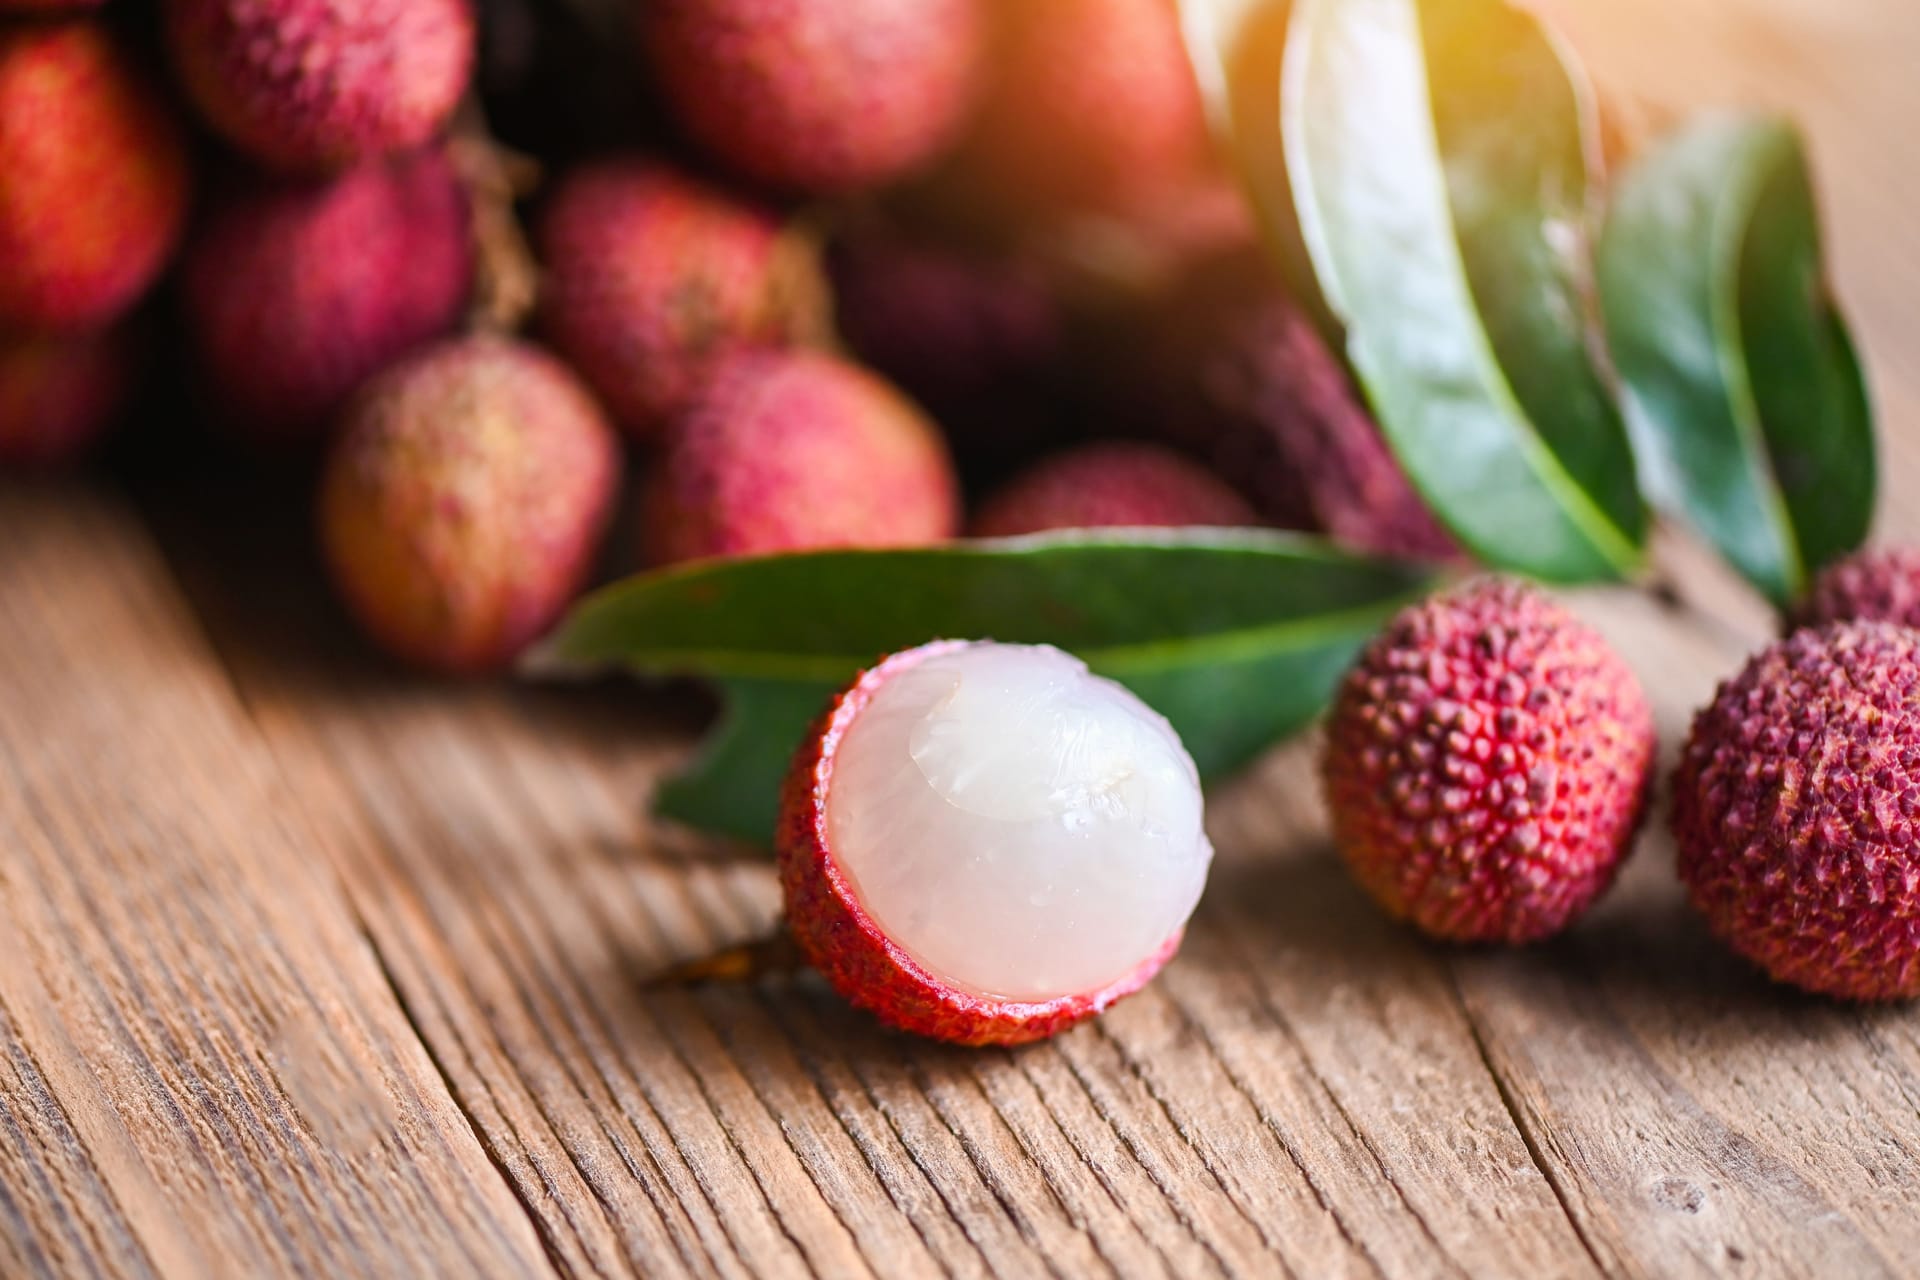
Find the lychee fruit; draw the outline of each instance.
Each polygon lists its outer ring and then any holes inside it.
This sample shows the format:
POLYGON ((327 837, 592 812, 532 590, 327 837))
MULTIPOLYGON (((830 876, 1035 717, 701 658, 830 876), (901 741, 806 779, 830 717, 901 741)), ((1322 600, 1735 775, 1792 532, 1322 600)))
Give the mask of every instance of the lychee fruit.
POLYGON ((475 673, 503 666, 548 628, 584 581, 610 514, 619 475, 618 441, 589 393, 558 361, 531 346, 498 337, 451 340, 408 357, 373 380, 350 404, 322 478, 318 515, 322 548, 338 590, 366 631, 392 653, 427 668, 475 673))
POLYGON ((54 467, 75 461, 95 443, 123 407, 132 385, 137 360, 132 336, 121 327, 94 334, 0 337, 0 469, 54 467))
POLYGON ((90 21, 24 25, 0 32, 0 325, 14 329, 79 331, 102 328, 126 312, 162 271, 178 239, 189 198, 190 177, 184 137, 166 101, 148 84, 103 26, 90 21))
POLYGON ((642 551, 648 561, 659 564, 696 558, 837 547, 903 547, 937 543, 955 535, 958 518, 957 486, 949 454, 933 424, 895 388, 857 365, 815 352, 749 351, 727 359, 671 433, 651 476, 642 508, 642 551))
POLYGON ((1680 876, 1714 934, 1773 978, 1817 993, 1861 1001, 1920 996, 1920 634, 1889 623, 1859 622, 1798 631, 1755 656, 1697 716, 1674 776, 1673 822, 1680 876))
POLYGON ((663 91, 685 131, 739 175, 780 190, 817 193, 842 192, 889 183, 926 164, 954 139, 972 102, 985 34, 978 0, 840 0, 827 5, 803 0, 652 0, 640 7, 642 44, 663 91))
POLYGON ((1201 101, 1171 0, 996 0, 990 75, 979 108, 950 165, 960 184, 1007 212, 1027 219, 1069 212, 1123 213, 1192 178, 1208 162, 1209 146, 1201 101))
POLYGON ((1172 299, 1154 307, 1117 362, 1122 396, 1114 405, 1118 417, 1209 460, 1219 474, 1235 478, 1263 516, 1282 527, 1321 532, 1358 551, 1431 561, 1454 558, 1459 550, 1409 483, 1336 357, 1258 259, 1233 253, 1208 263, 1191 275, 1172 299))
POLYGON ((545 208, 537 229, 537 250, 545 271, 539 320, 546 338, 579 370, 622 426, 635 438, 652 439, 687 405, 717 360, 746 346, 782 346, 820 335, 826 327, 826 292, 816 248, 807 237, 771 213, 657 162, 628 158, 592 163, 565 176, 545 208))
POLYGON ((446 158, 437 149, 359 167, 336 180, 319 184, 249 183, 223 193, 203 216, 184 258, 181 286, 184 317, 212 399, 233 430, 255 440, 290 441, 318 436, 357 386, 407 352, 451 330, 468 298, 473 266, 466 196, 446 158))
POLYGON ((1335 843, 1359 883, 1388 913, 1440 939, 1517 943, 1544 938, 1568 926, 1609 886, 1631 846, 1646 803, 1656 742, 1650 707, 1634 674, 1597 633, 1531 587, 1498 579, 1477 581, 1406 609, 1366 648, 1339 689, 1327 729, 1322 771, 1335 843))
POLYGON ((836 241, 828 256, 838 327, 848 346, 861 360, 902 387, 934 415, 964 454, 1001 455, 1059 434, 1059 371, 1066 352, 1069 322, 1062 299, 1041 266, 1018 255, 949 244, 887 230, 867 228, 836 241))
POLYGON ((1213 851, 1203 830, 1203 798, 1196 768, 1171 726, 1130 692, 1052 647, 944 641, 897 653, 860 676, 834 702, 800 747, 784 789, 776 840, 788 921, 804 955, 844 997, 898 1029, 967 1045, 1016 1044, 1049 1036, 1099 1012, 1144 985, 1174 953, 1204 884, 1213 851))
POLYGON ((332 172, 364 159, 425 144, 443 126, 466 88, 474 58, 475 28, 469 0, 165 0, 166 35, 179 81, 207 120, 227 141, 271 169, 297 173, 332 172))
POLYGON ((1068 528, 1213 526, 1247 526, 1261 523, 1245 499, 1217 476, 1186 457, 1157 445, 1131 442, 1104 442, 1083 446, 1046 458, 1006 483, 981 504, 968 531, 975 537, 1004 537, 1068 528))
POLYGON ((1806 594, 1789 616, 1789 627, 1818 626, 1835 622, 1876 621, 1920 628, 1920 549, 1890 547, 1864 550, 1830 564, 1816 575, 1806 594))

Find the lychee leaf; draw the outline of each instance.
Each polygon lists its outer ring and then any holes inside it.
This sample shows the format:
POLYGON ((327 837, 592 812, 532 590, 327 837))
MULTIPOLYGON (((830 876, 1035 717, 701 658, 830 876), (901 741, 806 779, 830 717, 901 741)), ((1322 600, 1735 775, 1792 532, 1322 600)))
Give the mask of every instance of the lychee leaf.
POLYGON ((661 812, 698 827, 762 841, 770 838, 781 778, 807 726, 835 691, 881 655, 943 637, 1058 644, 1134 690, 1171 720, 1205 775, 1228 771, 1312 721, 1360 646, 1393 610, 1431 587, 1436 572, 1426 567, 1359 558, 1313 538, 1254 530, 1133 530, 1072 533, 914 550, 822 552, 708 562, 644 574, 603 589, 581 603, 528 664, 536 672, 595 670, 617 665, 651 676, 699 676, 714 681, 728 704, 700 756, 656 797, 661 812))
POLYGON ((1816 202, 1800 141, 1791 124, 1768 117, 1719 113, 1691 124, 1644 155, 1618 186, 1599 252, 1600 284, 1611 344, 1627 391, 1628 411, 1655 501, 1698 529, 1743 575, 1778 604, 1787 605, 1804 590, 1811 572, 1862 543, 1868 530, 1877 482, 1872 417, 1866 385, 1845 327, 1825 285, 1816 202))
POLYGON ((1599 356, 1599 321, 1592 301, 1589 220, 1598 131, 1592 95, 1576 64, 1540 20, 1499 0, 1294 0, 1281 79, 1280 119, 1290 188, 1302 234, 1328 306, 1345 328, 1347 354, 1391 445, 1418 491, 1464 545, 1487 563, 1559 582, 1619 578, 1641 562, 1647 526, 1630 440, 1599 356))

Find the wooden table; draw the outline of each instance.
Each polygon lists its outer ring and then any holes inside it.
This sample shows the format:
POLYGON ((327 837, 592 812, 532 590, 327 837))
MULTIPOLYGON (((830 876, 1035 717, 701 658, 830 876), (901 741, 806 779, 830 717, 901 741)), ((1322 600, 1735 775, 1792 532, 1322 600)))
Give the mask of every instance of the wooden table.
MULTIPOLYGON (((1709 942, 1681 900, 1657 823, 1620 888, 1564 941, 1522 952, 1437 948, 1386 922, 1352 889, 1327 848, 1303 742, 1212 797, 1219 863, 1188 946, 1158 982, 1093 1025, 1020 1052, 954 1050, 888 1035, 808 979, 683 991, 642 987, 660 967, 763 932, 778 906, 765 861, 654 826, 641 807, 649 782, 686 753, 702 709, 686 696, 433 686, 372 663, 284 567, 287 551, 204 520, 198 495, 91 487, 0 492, 0 1276, 1059 1274, 1519 1275, 1912 1273, 1920 1243, 1920 1010, 1852 1010, 1775 991, 1709 942)), ((1888 442, 1886 536, 1920 534, 1904 492, 1920 475, 1919 5, 1910 0, 1559 0, 1607 84, 1657 103, 1764 102, 1791 107, 1812 131, 1841 285, 1874 366, 1888 442)), ((1766 616, 1702 556, 1674 544, 1684 607, 1619 590, 1580 598, 1644 673, 1670 754, 1690 712, 1767 632, 1766 616)))

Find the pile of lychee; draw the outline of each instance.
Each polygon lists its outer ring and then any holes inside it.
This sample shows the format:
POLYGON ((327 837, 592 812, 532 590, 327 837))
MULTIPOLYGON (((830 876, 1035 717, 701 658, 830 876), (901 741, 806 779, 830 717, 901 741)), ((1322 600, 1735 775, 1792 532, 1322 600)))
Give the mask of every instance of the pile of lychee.
POLYGON ((311 462, 320 547, 342 602, 381 648, 427 669, 472 672, 502 669, 546 630, 591 577, 696 558, 836 547, 890 547, 1090 526, 1265 524, 1318 531, 1369 552, 1447 558, 1454 549, 1405 481, 1342 367, 1262 263, 1241 192, 1213 155, 1171 0, 592 0, 0 0, 0 469, 46 467, 79 458, 119 418, 136 434, 179 429, 153 406, 186 404, 190 438, 250 465, 311 462))

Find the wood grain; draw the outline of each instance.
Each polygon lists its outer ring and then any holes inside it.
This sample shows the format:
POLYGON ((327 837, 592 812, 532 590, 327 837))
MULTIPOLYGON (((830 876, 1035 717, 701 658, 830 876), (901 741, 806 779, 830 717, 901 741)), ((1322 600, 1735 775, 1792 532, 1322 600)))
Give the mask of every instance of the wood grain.
MULTIPOLYGON (((1209 797, 1217 870, 1183 953, 1151 987, 1090 1026, 1022 1051, 958 1051, 886 1034, 807 976, 685 991, 648 985, 665 966, 765 932, 779 907, 765 860, 653 822, 646 792, 689 749, 707 708, 690 690, 442 685, 388 669, 346 633, 307 563, 299 491, 211 474, 138 485, 139 521, 108 491, 0 492, 0 986, 0 1275, 1113 1275, 1480 1276, 1905 1274, 1920 1251, 1920 1013, 1853 1010, 1776 991, 1710 941, 1683 902, 1658 814, 1620 887, 1563 940, 1516 952, 1437 947, 1384 920, 1353 888, 1328 847, 1304 740, 1209 797)), ((1812 133, 1841 284, 1877 378, 1892 495, 1920 476, 1920 262, 1907 227, 1920 175, 1891 162, 1920 106, 1920 10, 1896 0, 1554 0, 1607 85, 1668 107, 1720 102, 1788 107, 1812 133)), ((1664 538, 1661 559, 1686 605, 1619 590, 1577 596, 1648 683, 1669 754, 1693 710, 1772 627, 1750 594, 1684 538, 1664 538)), ((1888 502, 1881 523, 1895 537, 1920 533, 1910 503, 1888 502)))
POLYGON ((410 1030, 324 861, 333 833, 303 820, 142 532, 122 507, 84 492, 0 490, 0 793, 0 1057, 0 1254, 7 1274, 209 1275, 426 1273, 455 1266, 471 1275, 536 1275, 548 1270, 536 1239, 410 1030))

